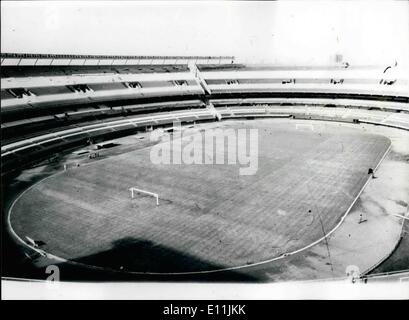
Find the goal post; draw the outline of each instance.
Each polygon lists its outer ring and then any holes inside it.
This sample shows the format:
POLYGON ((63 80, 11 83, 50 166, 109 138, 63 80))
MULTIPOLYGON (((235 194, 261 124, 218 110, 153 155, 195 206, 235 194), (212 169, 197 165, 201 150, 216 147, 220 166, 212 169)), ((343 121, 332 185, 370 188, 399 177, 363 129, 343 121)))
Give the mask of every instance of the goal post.
POLYGON ((158 207, 159 203, 159 197, 157 193, 155 193, 148 191, 140 189, 135 187, 134 187, 129 188, 129 189, 131 193, 131 198, 133 199, 137 193, 145 194, 154 197, 156 200, 156 204, 158 207))
POLYGON ((304 129, 302 128, 308 129, 312 131, 314 131, 314 125, 310 123, 296 123, 296 130, 302 129, 300 130, 304 129))

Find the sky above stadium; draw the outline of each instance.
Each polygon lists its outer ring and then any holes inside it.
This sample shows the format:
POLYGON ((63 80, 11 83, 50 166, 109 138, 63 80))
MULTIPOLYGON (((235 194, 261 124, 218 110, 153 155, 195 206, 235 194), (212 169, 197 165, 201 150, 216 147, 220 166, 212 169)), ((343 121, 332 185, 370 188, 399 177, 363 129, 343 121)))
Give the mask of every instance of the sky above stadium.
POLYGON ((409 65, 409 2, 403 1, 290 1, 268 2, 182 1, 143 2, 139 1, 89 1, 29 1, 7 2, 1 1, 1 44, 2 52, 144 55, 233 55, 246 62, 289 64, 325 64, 333 62, 335 54, 342 54, 344 61, 356 64, 390 64, 396 61, 401 65, 409 65))

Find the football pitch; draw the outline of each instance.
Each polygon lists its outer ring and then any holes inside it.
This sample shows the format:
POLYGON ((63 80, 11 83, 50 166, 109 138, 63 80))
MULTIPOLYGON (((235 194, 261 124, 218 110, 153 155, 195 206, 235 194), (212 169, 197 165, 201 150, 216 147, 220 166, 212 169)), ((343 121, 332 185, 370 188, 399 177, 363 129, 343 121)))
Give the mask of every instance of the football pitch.
MULTIPOLYGON (((10 218, 12 228, 22 240, 27 236, 45 243, 42 249, 59 257, 85 264, 123 271, 168 273, 207 271, 249 265, 271 259, 304 247, 321 238, 336 226, 368 180, 368 168, 376 168, 391 143, 386 137, 367 133, 358 127, 354 128, 331 123, 287 120, 222 121, 217 127, 224 129, 258 129, 257 170, 254 175, 239 175, 241 164, 154 164, 151 160, 151 146, 99 160, 57 174, 37 184, 22 195, 14 204, 10 218), (159 206, 150 195, 139 194, 132 199, 129 190, 132 186, 159 194, 159 206)), ((214 127, 214 124, 203 125, 199 128, 214 127)), ((200 149, 205 147, 201 144, 196 148, 200 149)))

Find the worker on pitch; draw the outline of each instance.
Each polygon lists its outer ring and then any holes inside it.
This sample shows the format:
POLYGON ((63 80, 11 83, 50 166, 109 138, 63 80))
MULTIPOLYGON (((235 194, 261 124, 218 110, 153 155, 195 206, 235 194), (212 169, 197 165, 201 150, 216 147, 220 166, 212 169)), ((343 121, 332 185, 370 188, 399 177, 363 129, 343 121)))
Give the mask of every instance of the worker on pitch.
POLYGON ((376 177, 374 173, 374 170, 371 168, 368 169, 368 174, 373 176, 371 177, 374 179, 376 179, 376 177))

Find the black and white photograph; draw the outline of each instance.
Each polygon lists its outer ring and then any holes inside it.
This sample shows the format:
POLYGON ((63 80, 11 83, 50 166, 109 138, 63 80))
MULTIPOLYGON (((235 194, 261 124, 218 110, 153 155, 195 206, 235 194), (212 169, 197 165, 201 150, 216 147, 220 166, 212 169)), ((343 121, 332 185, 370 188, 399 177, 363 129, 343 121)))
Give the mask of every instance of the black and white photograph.
POLYGON ((1 275, 2 300, 231 300, 230 304, 195 305, 169 303, 157 310, 158 319, 212 318, 249 318, 248 306, 233 300, 409 300, 409 1, 89 1, 1 1, 1 191, 2 225, 1 275))

